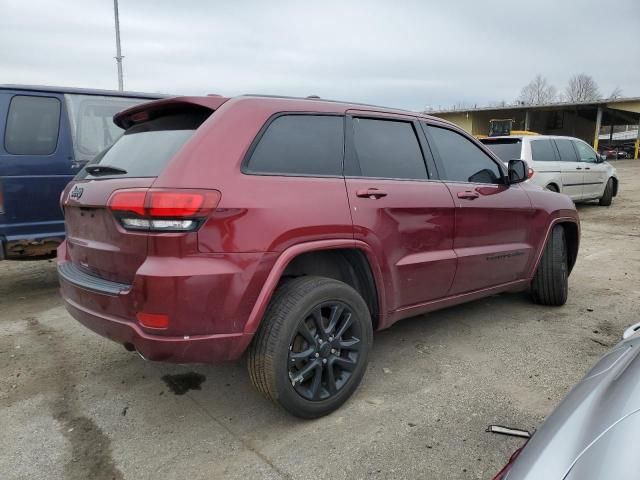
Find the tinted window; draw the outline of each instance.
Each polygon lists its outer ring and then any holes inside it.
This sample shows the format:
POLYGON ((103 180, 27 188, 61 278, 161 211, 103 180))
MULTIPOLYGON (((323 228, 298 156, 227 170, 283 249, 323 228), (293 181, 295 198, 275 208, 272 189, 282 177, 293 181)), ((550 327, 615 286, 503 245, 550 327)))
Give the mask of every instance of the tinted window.
POLYGON ((531 148, 532 160, 537 161, 556 161, 555 153, 554 148, 551 141, 547 139, 548 140, 535 140, 530 142, 531 148))
POLYGON ((343 139, 344 121, 343 117, 333 116, 305 115, 285 115, 276 118, 268 127, 260 139, 251 156, 248 165, 248 171, 258 173, 313 175, 341 175, 344 145, 343 139))
POLYGON ((89 95, 65 94, 65 98, 70 120, 75 157, 75 161, 85 161, 93 159, 96 155, 115 142, 124 131, 113 123, 113 116, 120 111, 148 100, 140 99, 89 95))
POLYGON ((495 162, 471 141, 465 137, 451 130, 435 127, 428 127, 443 164, 445 172, 439 176, 444 180, 479 183, 499 183, 502 178, 502 172, 495 162))
POLYGON ((58 99, 49 97, 25 96, 14 96, 11 101, 8 114, 5 135, 5 147, 8 153, 18 155, 48 155, 54 152, 57 145, 60 116, 60 103, 58 99))
POLYGON ((427 179, 427 171, 423 157, 413 125, 407 122, 359 118, 353 118, 354 149, 360 168, 361 175, 366 177, 404 179, 427 179))
MULTIPOLYGON (((199 112, 167 115, 134 125, 125 131, 123 135, 110 147, 97 156, 91 163, 111 166, 123 169, 128 173, 115 175, 119 177, 155 177, 159 175, 171 159, 193 134, 200 125, 211 113, 210 111, 197 111, 199 112)), ((75 178, 81 179, 90 176, 83 168, 75 178)), ((104 178, 105 174, 99 177, 104 178)))
POLYGON ((571 141, 562 139, 556 139, 555 142, 559 152, 561 161, 575 162, 578 161, 576 154, 571 141))
POLYGON ((502 160, 506 162, 512 159, 521 159, 522 142, 520 138, 498 139, 493 139, 487 138, 480 141, 502 160))
POLYGON ((580 161, 585 162, 596 162, 597 160, 596 154, 594 150, 586 144, 578 141, 574 141, 574 145, 576 146, 580 160, 580 161))

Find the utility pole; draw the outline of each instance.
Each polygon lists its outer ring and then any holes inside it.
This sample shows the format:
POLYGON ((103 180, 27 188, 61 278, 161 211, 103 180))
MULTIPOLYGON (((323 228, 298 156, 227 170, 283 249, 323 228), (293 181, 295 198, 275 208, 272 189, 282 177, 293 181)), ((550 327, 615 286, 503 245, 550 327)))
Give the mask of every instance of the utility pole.
POLYGON ((118 4, 118 0, 114 0, 115 31, 116 35, 116 59, 118 75, 118 90, 123 92, 123 80, 122 59, 125 58, 121 55, 120 32, 119 21, 118 4))

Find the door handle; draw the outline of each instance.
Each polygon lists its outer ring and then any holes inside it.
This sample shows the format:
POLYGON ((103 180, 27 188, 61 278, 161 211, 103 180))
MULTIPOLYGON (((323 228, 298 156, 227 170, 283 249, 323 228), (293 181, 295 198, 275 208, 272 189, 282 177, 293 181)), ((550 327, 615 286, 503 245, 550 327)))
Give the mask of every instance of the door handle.
POLYGON ((585 167, 585 170, 590 170, 590 167, 585 167))
POLYGON ((576 167, 576 170, 582 170, 582 167, 576 167))
POLYGON ((375 199, 378 199, 387 196, 387 193, 381 190, 374 188, 370 188, 366 189, 356 190, 356 197, 375 199))
POLYGON ((479 193, 472 191, 465 191, 463 192, 459 192, 457 193, 457 197, 461 199, 466 199, 471 200, 475 199, 479 197, 479 193))

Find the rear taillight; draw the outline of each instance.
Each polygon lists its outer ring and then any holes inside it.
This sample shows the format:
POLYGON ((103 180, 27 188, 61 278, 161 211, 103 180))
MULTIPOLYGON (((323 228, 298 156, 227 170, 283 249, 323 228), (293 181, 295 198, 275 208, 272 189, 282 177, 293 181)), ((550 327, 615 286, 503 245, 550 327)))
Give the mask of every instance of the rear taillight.
POLYGON ((132 230, 177 232, 192 231, 197 229, 217 206, 221 197, 220 191, 212 190, 131 189, 114 191, 107 205, 125 229, 132 230))
POLYGON ((527 176, 528 179, 530 179, 534 176, 535 172, 531 167, 528 167, 527 176))
POLYGON ((516 450, 511 456, 508 462, 497 474, 492 480, 504 480, 512 467, 515 461, 521 452, 523 450, 524 446, 516 450))
POLYGON ((109 208, 114 212, 120 212, 125 214, 129 214, 133 213, 144 217, 146 213, 145 208, 145 201, 147 193, 147 190, 121 190, 114 192, 109 201, 109 208))

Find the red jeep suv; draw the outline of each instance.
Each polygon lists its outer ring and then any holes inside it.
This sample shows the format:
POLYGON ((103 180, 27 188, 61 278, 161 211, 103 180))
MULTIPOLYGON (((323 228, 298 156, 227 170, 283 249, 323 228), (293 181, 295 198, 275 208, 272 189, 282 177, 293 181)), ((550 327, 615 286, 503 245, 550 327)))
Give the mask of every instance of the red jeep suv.
POLYGON ((355 391, 365 372, 374 330, 384 329, 401 319, 501 292, 530 289, 534 302, 560 306, 567 300, 568 276, 578 255, 579 219, 571 199, 525 182, 527 167, 522 160, 511 161, 508 168, 480 143, 450 122, 411 112, 324 100, 249 96, 231 98, 212 96, 164 99, 136 106, 115 115, 114 122, 126 131, 114 145, 102 153, 69 184, 61 197, 67 236, 58 251, 58 270, 66 309, 82 324, 148 359, 183 363, 237 360, 248 350, 248 370, 257 389, 293 414, 307 418, 325 415, 338 407, 355 391))

